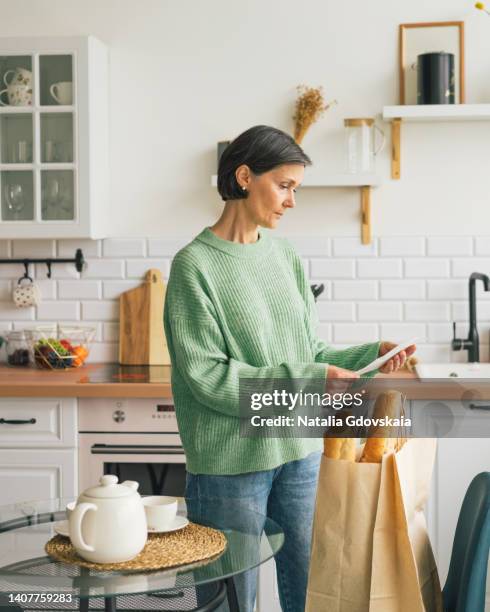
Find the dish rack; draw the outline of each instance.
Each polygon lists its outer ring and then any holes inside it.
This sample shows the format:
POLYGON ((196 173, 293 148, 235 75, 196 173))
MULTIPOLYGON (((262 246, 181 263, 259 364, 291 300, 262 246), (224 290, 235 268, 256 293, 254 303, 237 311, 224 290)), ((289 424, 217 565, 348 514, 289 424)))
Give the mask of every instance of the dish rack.
POLYGON ((71 327, 57 325, 59 326, 40 326, 25 331, 31 349, 33 362, 39 369, 65 369, 79 367, 86 361, 90 351, 90 346, 96 332, 94 327, 71 327))

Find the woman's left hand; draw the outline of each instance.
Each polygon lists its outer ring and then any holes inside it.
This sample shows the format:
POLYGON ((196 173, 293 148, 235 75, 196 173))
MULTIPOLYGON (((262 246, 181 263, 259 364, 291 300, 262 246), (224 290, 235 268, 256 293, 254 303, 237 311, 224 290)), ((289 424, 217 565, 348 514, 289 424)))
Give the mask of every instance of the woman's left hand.
MULTIPOLYGON (((403 367, 407 358, 413 354, 416 350, 416 345, 411 345, 398 353, 383 365, 379 370, 381 373, 388 374, 395 372, 403 367)), ((395 343, 385 341, 381 343, 378 356, 382 356, 397 346, 395 343)))

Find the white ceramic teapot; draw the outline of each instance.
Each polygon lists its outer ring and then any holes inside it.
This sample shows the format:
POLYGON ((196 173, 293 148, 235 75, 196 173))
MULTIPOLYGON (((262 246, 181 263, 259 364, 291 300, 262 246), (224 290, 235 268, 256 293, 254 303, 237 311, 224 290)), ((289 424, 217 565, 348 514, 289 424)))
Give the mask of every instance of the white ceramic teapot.
POLYGON ((105 475, 100 478, 100 485, 88 489, 79 496, 75 507, 69 517, 69 531, 71 542, 80 556, 87 560, 98 563, 116 563, 133 559, 143 548, 147 539, 147 524, 145 512, 141 497, 137 491, 139 484, 134 481, 128 481, 118 484, 118 478, 113 475, 105 475))

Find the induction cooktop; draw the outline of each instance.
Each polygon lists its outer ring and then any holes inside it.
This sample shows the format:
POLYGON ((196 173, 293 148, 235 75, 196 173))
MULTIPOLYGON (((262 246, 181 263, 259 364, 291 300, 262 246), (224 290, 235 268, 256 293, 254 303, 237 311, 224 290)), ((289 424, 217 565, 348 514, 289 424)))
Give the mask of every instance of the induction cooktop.
POLYGON ((100 367, 83 375, 78 382, 83 383, 165 383, 169 383, 169 366, 131 366, 115 364, 105 364, 100 367))

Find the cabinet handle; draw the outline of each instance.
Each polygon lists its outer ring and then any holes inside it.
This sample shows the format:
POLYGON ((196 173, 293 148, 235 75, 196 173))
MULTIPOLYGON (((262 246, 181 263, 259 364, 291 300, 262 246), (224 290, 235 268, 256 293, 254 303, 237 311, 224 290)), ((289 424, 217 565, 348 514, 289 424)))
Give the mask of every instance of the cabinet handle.
POLYGON ((23 420, 17 419, 8 419, 0 418, 0 424, 12 424, 16 425, 25 424, 35 424, 36 422, 36 418, 27 419, 23 420))
POLYGON ((477 410, 490 411, 490 405, 478 405, 471 403, 470 402, 469 407, 472 410, 477 410))

